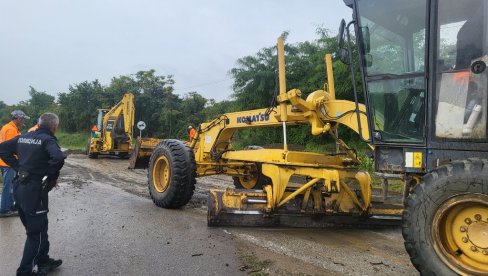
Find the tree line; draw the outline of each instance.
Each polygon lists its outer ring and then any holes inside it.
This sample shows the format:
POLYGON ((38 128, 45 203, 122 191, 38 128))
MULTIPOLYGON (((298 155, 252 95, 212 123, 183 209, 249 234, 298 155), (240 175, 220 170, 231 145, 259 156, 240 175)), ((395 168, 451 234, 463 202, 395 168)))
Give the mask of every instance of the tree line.
MULTIPOLYGON (((195 90, 181 96, 174 93, 174 81, 171 75, 163 76, 157 74, 155 70, 141 71, 128 75, 113 77, 108 85, 102 85, 98 80, 86 81, 70 85, 67 91, 59 93, 57 99, 46 91, 39 91, 30 86, 30 99, 10 106, 0 101, 0 117, 3 123, 9 122, 9 113, 15 109, 23 109, 31 118, 26 127, 34 125, 37 117, 44 112, 51 111, 60 115, 60 129, 65 132, 88 132, 96 121, 97 109, 111 107, 121 100, 123 94, 130 91, 135 95, 135 122, 143 120, 148 126, 143 136, 163 138, 186 138, 188 125, 196 126, 223 113, 259 108, 265 108, 273 105, 278 89, 278 70, 276 45, 260 49, 256 54, 239 58, 229 72, 234 81, 232 87, 233 92, 228 100, 218 102, 204 97, 195 90)), ((318 28, 316 40, 296 43, 285 43, 287 89, 298 88, 303 92, 304 97, 316 90, 323 89, 326 82, 326 73, 324 59, 325 53, 337 53, 337 42, 335 37, 331 37, 326 29, 318 28)), ((333 63, 337 98, 353 100, 353 93, 349 67, 335 58, 333 63)), ((280 129, 241 130, 237 137, 242 143, 255 144, 279 143, 282 139, 280 129)), ((303 140, 322 144, 322 138, 312 137, 307 126, 290 127, 288 140, 292 143, 303 144, 303 140)), ((284 31, 285 42, 288 33, 284 31)))

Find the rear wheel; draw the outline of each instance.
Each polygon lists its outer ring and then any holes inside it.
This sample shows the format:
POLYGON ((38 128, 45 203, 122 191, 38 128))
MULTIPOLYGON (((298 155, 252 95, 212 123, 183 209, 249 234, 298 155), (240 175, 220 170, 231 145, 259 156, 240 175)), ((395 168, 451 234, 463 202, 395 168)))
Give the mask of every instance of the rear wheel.
POLYGON ((471 159, 464 161, 458 161, 440 167, 425 176, 422 184, 416 186, 406 203, 403 219, 403 234, 405 241, 405 246, 415 267, 424 275, 488 275, 488 160, 471 159))
POLYGON ((148 180, 149 190, 152 200, 157 206, 165 208, 178 208, 183 206, 188 203, 192 196, 194 191, 196 180, 196 165, 193 152, 190 148, 178 140, 167 139, 162 141, 155 149, 150 159, 148 173, 148 180))

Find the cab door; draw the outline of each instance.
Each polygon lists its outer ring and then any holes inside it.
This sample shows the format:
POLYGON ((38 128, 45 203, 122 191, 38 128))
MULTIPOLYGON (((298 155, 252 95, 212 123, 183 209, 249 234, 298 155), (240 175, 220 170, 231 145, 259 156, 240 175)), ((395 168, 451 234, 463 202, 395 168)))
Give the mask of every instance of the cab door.
POLYGON ((431 75, 431 98, 429 141, 429 150, 428 159, 429 167, 434 167, 446 162, 456 159, 463 159, 471 157, 488 157, 487 120, 488 70, 486 70, 488 59, 487 31, 488 27, 488 0, 472 0, 468 1, 448 0, 439 0, 433 2, 431 25, 436 27, 431 29, 431 43, 433 50, 431 61, 432 66, 431 75))

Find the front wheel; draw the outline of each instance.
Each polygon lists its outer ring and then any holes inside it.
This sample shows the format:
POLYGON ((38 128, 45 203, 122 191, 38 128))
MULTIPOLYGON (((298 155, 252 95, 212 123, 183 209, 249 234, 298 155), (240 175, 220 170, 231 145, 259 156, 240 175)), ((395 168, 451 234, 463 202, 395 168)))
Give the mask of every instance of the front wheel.
POLYGON ((424 176, 422 184, 416 186, 406 203, 403 215, 403 234, 405 241, 405 247, 411 258, 412 262, 422 275, 488 275, 488 160, 471 159, 463 161, 456 161, 438 168, 434 171, 424 176))
POLYGON ((152 200, 157 206, 165 208, 179 208, 187 204, 191 198, 195 189, 196 177, 196 165, 193 151, 181 141, 170 139, 162 141, 155 149, 150 158, 148 173, 148 180, 149 190, 152 200))

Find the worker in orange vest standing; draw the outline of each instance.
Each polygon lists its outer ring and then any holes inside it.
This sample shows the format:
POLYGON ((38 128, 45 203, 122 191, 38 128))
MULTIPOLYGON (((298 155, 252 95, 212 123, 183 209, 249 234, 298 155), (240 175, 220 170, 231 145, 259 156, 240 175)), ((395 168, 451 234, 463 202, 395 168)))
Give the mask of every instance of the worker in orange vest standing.
MULTIPOLYGON (((8 166, 4 161, 0 159, 0 165, 3 177, 3 185, 1 197, 0 208, 0 217, 7 217, 14 216, 18 215, 18 212, 14 210, 13 189, 13 180, 16 174, 16 171, 8 166)), ((16 110, 11 112, 12 120, 0 129, 0 143, 14 138, 20 135, 19 127, 23 125, 26 119, 30 119, 22 110, 16 110)))
POLYGON ((196 130, 190 125, 188 128, 188 130, 190 142, 192 142, 196 134, 196 130))

